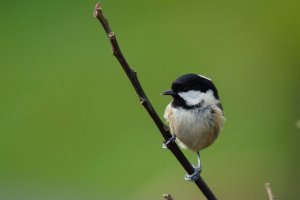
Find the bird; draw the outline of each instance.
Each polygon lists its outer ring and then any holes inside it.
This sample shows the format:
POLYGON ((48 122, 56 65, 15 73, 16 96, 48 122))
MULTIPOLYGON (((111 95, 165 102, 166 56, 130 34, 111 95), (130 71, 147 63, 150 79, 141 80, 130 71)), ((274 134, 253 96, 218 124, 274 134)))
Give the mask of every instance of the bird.
POLYGON ((212 80, 202 75, 194 74, 191 73, 182 75, 172 82, 171 89, 164 91, 161 95, 168 95, 172 97, 172 101, 167 106, 164 113, 164 117, 168 124, 172 137, 167 140, 164 144, 165 148, 170 142, 177 142, 182 147, 197 153, 198 166, 193 166, 194 170, 193 174, 186 174, 184 179, 188 181, 195 181, 199 178, 202 168, 199 151, 211 145, 217 138, 223 126, 225 118, 223 109, 217 89, 212 80))

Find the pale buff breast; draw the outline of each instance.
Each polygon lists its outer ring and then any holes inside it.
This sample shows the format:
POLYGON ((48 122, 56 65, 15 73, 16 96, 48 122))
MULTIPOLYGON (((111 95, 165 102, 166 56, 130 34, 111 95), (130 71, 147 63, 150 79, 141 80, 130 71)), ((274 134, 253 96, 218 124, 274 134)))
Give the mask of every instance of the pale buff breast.
POLYGON ((208 111, 203 113, 198 111, 187 110, 180 108, 171 108, 171 105, 169 104, 166 109, 164 117, 166 118, 169 124, 172 134, 176 135, 176 136, 180 141, 183 145, 181 145, 193 151, 198 151, 207 147, 213 143, 217 137, 223 124, 224 120, 222 111, 219 107, 215 106, 213 108, 214 112, 208 111), (208 120, 213 118, 216 120, 208 120))

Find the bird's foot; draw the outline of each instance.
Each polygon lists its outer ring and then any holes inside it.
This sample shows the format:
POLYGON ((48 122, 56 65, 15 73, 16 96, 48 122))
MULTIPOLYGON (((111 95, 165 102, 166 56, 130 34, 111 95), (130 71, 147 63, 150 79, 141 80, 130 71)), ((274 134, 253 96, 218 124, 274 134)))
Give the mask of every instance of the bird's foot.
POLYGON ((171 135, 173 136, 167 140, 168 141, 163 142, 162 148, 166 149, 168 145, 172 142, 175 142, 176 140, 176 136, 175 135, 171 135))
POLYGON ((188 181, 194 182, 198 179, 199 179, 201 171, 202 171, 201 167, 192 167, 194 168, 194 172, 191 174, 186 174, 184 178, 187 182, 188 181))

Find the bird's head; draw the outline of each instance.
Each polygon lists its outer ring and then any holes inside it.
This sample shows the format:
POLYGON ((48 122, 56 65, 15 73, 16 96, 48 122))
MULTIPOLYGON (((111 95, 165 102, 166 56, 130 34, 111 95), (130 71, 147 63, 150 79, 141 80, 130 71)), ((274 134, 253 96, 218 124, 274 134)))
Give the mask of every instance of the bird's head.
POLYGON ((219 100, 219 98, 217 90, 211 79, 201 75, 193 74, 186 74, 177 78, 172 84, 171 89, 164 91, 161 95, 170 95, 173 97, 173 101, 172 105, 176 107, 182 107, 187 109, 196 107, 200 107, 207 104, 212 104, 219 100))

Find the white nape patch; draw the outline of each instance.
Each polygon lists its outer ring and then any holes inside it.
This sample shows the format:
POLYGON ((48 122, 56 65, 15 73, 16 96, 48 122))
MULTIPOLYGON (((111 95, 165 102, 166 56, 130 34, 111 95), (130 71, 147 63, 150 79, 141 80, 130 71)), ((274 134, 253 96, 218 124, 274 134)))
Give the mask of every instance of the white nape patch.
POLYGON ((199 74, 197 75, 205 79, 212 81, 211 79, 205 76, 199 74))
POLYGON ((213 94, 213 92, 212 90, 208 90, 206 93, 198 91, 192 90, 191 90, 187 92, 180 92, 179 95, 182 99, 184 99, 187 105, 190 106, 194 106, 200 103, 200 102, 204 104, 202 105, 210 105, 216 103, 216 100, 213 94))

